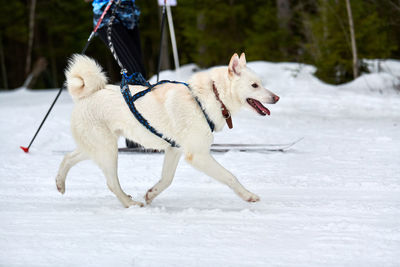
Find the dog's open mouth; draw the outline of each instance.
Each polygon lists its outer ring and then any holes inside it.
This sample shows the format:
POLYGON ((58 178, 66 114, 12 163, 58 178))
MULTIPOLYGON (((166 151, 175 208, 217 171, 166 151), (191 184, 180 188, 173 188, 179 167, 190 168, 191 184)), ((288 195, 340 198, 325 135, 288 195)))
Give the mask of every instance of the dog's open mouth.
POLYGON ((250 106, 252 106, 259 114, 263 116, 268 115, 270 115, 270 111, 264 106, 263 107, 262 103, 257 100, 250 98, 248 98, 246 99, 250 106))

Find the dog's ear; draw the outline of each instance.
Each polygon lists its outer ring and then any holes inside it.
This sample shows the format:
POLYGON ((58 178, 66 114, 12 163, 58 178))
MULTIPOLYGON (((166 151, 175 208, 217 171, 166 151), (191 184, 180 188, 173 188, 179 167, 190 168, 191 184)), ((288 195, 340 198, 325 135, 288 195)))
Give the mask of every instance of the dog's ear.
POLYGON ((234 75, 240 75, 241 71, 241 67, 242 68, 240 64, 239 56, 235 53, 231 58, 228 68, 229 75, 233 76, 234 75))
POLYGON ((243 52, 240 57, 239 62, 241 66, 241 67, 245 67, 247 62, 246 63, 245 53, 243 52))

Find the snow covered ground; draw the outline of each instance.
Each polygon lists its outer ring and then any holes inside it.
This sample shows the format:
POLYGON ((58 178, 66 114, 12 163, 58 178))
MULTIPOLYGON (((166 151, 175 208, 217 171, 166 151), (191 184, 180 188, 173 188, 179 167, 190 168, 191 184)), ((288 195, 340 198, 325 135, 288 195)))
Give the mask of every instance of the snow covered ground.
MULTIPOLYGON (((23 89, 0 94, 0 266, 293 266, 400 266, 400 96, 392 87, 398 86, 399 62, 390 60, 384 73, 371 73, 343 86, 332 86, 322 83, 311 74, 316 70, 311 66, 288 63, 253 62, 248 65, 262 76, 265 86, 282 97, 278 104, 269 106, 271 117, 261 117, 250 111, 244 111, 233 119, 235 129, 216 134, 215 141, 219 143, 286 143, 304 136, 304 140, 287 152, 255 153, 232 152, 214 155, 218 161, 237 176, 244 185, 261 197, 261 203, 245 203, 226 187, 191 168, 184 160, 180 161, 174 183, 149 206, 125 209, 108 189, 101 171, 91 162, 82 162, 72 169, 67 179, 66 195, 57 193, 54 180, 64 152, 74 149, 74 144, 69 129, 69 119, 73 104, 68 94, 64 91, 28 155, 19 150, 19 145, 27 145, 56 94, 56 90, 31 91, 23 89)), ((159 180, 163 154, 120 154, 119 175, 123 189, 136 199, 143 200, 144 192, 159 180)), ((181 76, 184 80, 195 66, 190 64, 183 69, 181 76)), ((165 71, 160 78, 174 78, 177 74, 165 71)))

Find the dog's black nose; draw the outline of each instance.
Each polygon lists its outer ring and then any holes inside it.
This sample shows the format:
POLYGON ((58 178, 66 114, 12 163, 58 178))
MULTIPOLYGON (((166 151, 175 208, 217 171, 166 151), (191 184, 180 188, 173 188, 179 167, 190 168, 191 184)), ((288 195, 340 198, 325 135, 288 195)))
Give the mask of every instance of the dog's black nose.
POLYGON ((278 102, 280 98, 278 98, 280 97, 276 95, 273 97, 274 103, 278 102))

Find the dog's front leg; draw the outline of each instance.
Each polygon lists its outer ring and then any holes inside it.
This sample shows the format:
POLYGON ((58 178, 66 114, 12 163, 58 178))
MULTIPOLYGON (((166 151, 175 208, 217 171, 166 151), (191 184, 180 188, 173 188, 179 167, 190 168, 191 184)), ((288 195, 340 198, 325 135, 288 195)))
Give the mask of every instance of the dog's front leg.
POLYGON ((145 196, 146 203, 149 204, 153 201, 152 200, 168 187, 172 182, 181 154, 180 150, 176 148, 170 147, 165 150, 165 155, 162 172, 161 179, 159 182, 150 189, 148 191, 145 196))
POLYGON ((188 163, 189 163, 197 169, 201 171, 222 183, 227 185, 244 200, 250 202, 255 202, 261 200, 258 196, 252 193, 245 188, 243 186, 237 179, 237 178, 222 166, 208 153, 197 154, 193 154, 187 153, 185 157, 188 163))

